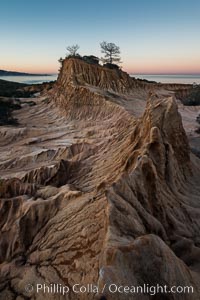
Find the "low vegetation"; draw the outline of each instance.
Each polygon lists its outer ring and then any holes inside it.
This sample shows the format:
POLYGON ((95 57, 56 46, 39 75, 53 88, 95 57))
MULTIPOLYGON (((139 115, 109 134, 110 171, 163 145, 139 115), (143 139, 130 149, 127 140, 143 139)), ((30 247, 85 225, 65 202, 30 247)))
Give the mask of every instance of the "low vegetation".
POLYGON ((54 84, 55 81, 40 83, 42 84, 32 84, 32 85, 21 83, 13 82, 4 80, 0 80, 0 97, 10 97, 23 98, 27 98, 31 97, 36 93, 41 92, 44 90, 48 90, 52 88, 54 84))
MULTIPOLYGON (((196 121, 199 125, 200 123, 200 114, 199 114, 196 119, 196 121)), ((196 133, 200 134, 200 125, 195 131, 196 133)))
POLYGON ((0 80, 0 96, 3 97, 29 97, 30 93, 23 90, 21 89, 29 85, 21 83, 20 83, 3 80, 0 80))
POLYGON ((17 110, 21 108, 20 101, 16 99, 13 99, 0 97, 0 125, 17 125, 18 123, 17 119, 15 118, 13 118, 12 113, 13 110, 17 110))
POLYGON ((181 99, 183 104, 189 106, 196 106, 200 105, 200 86, 197 86, 193 87, 187 96, 182 99, 181 99))

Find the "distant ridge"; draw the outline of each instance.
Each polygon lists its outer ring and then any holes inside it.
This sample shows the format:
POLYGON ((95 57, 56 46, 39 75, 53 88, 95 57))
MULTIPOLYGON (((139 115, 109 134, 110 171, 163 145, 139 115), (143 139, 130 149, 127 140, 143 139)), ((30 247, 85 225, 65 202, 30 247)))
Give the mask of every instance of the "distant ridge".
POLYGON ((0 76, 49 76, 52 74, 34 74, 28 73, 18 72, 12 71, 0 70, 0 76))

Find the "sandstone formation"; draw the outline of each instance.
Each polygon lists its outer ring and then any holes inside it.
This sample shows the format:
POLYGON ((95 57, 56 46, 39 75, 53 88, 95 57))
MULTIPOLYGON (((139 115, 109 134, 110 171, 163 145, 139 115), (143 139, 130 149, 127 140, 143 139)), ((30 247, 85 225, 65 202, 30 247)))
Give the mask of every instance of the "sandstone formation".
POLYGON ((125 299, 144 300, 148 299, 169 300, 174 299, 195 300, 200 299, 199 281, 200 273, 200 160, 191 153, 186 133, 183 127, 174 91, 180 87, 171 87, 143 82, 132 78, 123 71, 105 68, 76 59, 65 59, 56 84, 52 89, 34 100, 37 105, 31 106, 25 105, 13 114, 19 121, 19 126, 0 126, 0 225, 0 299, 35 299, 39 300, 48 299, 125 299), (193 293, 187 294, 131 294, 111 293, 107 287, 112 283, 125 286, 151 285, 184 286, 193 286, 193 293), (65 296, 58 293, 50 294, 36 291, 36 284, 47 284, 55 283, 71 287, 75 284, 85 285, 89 284, 98 285, 99 292, 74 293, 71 289, 65 296))

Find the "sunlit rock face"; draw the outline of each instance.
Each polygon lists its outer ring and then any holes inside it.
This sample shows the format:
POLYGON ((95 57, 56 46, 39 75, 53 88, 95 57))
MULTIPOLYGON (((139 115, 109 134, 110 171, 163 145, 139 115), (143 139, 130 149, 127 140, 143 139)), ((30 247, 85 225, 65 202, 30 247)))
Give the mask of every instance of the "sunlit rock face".
POLYGON ((199 284, 200 274, 200 160, 191 153, 187 138, 173 93, 166 87, 139 81, 130 77, 121 71, 87 63, 79 59, 65 59, 57 81, 52 89, 34 100, 37 105, 31 106, 25 105, 13 114, 19 121, 19 126, 0 126, 0 172, 1 176, 0 187, 0 299, 121 299, 153 299, 149 294, 136 294, 112 293, 108 288, 113 283, 119 286, 157 285, 178 286, 193 286, 193 293, 181 295, 157 294, 154 299, 177 299, 195 300, 200 298, 199 284), (64 295, 58 292, 37 291, 37 285, 49 285, 53 283, 69 287, 69 291, 64 295), (77 284, 87 287, 85 292, 75 292, 72 287, 77 284))

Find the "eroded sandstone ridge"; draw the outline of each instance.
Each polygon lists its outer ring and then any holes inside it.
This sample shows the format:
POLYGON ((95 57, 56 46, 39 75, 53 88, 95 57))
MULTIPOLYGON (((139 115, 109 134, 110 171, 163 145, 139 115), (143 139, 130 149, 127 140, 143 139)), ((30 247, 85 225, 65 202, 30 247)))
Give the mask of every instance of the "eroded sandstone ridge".
POLYGON ((200 299, 199 281, 200 272, 200 160, 191 153, 186 135, 173 93, 159 86, 130 78, 127 74, 119 70, 113 70, 90 64, 77 59, 65 59, 56 84, 47 94, 37 98, 33 107, 26 105, 20 110, 15 112, 20 124, 15 127, 0 127, 0 144, 1 148, 0 165, 0 221, 1 225, 0 242, 0 299, 132 299, 140 300, 153 299, 200 299), (144 285, 193 286, 195 292, 188 294, 157 294, 154 298, 147 294, 112 294, 106 289, 101 293, 103 286, 112 283, 123 285, 144 285), (99 286, 99 293, 75 293, 71 290, 64 296, 57 293, 50 294, 36 291, 36 284, 44 284, 49 285, 53 283, 69 286, 93 284, 99 286))

